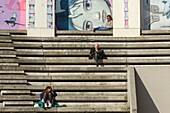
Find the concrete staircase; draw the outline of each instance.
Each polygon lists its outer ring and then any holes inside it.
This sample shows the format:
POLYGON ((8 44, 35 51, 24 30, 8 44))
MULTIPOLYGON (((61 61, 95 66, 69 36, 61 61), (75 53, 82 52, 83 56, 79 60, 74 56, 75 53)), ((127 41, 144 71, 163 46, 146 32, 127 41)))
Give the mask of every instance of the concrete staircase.
POLYGON ((65 36, 61 35, 54 38, 39 38, 19 36, 0 36, 0 83, 0 88, 1 92, 0 99, 0 112, 73 112, 71 113, 79 112, 105 112, 103 113, 111 112, 130 113, 130 107, 128 102, 127 85, 127 67, 135 65, 170 65, 170 36, 151 36, 128 38, 124 37, 120 38, 114 38, 110 36, 97 36, 85 35, 83 36, 79 35, 65 36), (39 108, 33 108, 34 103, 39 101, 39 93, 48 85, 52 86, 58 95, 56 99, 60 105, 65 105, 68 107, 59 107, 46 110, 39 108), (89 60, 88 55, 92 44, 98 42, 105 51, 108 58, 103 60, 104 67, 103 65, 96 68, 94 60, 89 60))

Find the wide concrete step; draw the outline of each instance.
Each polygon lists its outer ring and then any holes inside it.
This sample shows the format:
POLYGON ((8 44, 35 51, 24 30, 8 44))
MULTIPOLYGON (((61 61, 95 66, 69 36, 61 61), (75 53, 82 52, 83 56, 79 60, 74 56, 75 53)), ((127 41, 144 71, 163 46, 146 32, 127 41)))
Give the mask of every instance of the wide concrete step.
POLYGON ((53 72, 45 73, 36 73, 32 72, 34 73, 17 74, 1 74, 0 77, 1 80, 35 80, 39 81, 44 80, 81 80, 79 79, 86 80, 127 80, 127 76, 126 73, 112 73, 114 72, 108 73, 110 72, 102 73, 93 73, 95 72, 89 73, 51 73, 53 72))
POLYGON ((118 81, 111 82, 113 81, 105 82, 102 81, 101 83, 100 81, 96 82, 92 81, 93 82, 81 82, 77 81, 71 82, 61 81, 57 81, 59 82, 49 82, 51 83, 45 82, 28 82, 32 85, 35 86, 39 85, 37 86, 43 85, 43 86, 52 84, 50 85, 54 86, 68 86, 69 87, 74 86, 72 87, 76 86, 80 86, 84 87, 88 86, 86 87, 91 86, 103 86, 101 85, 106 86, 114 86, 112 87, 116 86, 120 86, 121 88, 121 86, 126 87, 127 83, 126 81, 122 82, 118 81))
POLYGON ((0 63, 0 66, 18 66, 20 64, 16 63, 0 63))
POLYGON ((33 106, 34 104, 34 102, 32 101, 3 101, 3 106, 33 106))
MULTIPOLYGON (((56 96, 55 100, 56 99, 59 102, 64 102, 62 101, 69 102, 100 102, 98 101, 103 102, 127 102, 127 95, 125 94, 122 94, 118 95, 114 95, 110 96, 106 95, 95 95, 97 96, 87 95, 84 96, 80 95, 76 95, 60 96, 56 96)), ((36 102, 40 100, 40 99, 39 95, 31 96, 27 95, 29 96, 25 95, 1 95, 0 97, 0 101, 32 101, 36 102)))
POLYGON ((85 35, 73 36, 67 35, 69 36, 65 36, 49 37, 12 37, 12 40, 17 41, 51 41, 56 42, 54 41, 59 42, 72 41, 77 42, 75 41, 84 42, 82 41, 87 42, 92 42, 96 41, 101 42, 101 41, 103 42, 104 41, 109 42, 116 41, 120 42, 125 41, 127 42, 132 41, 130 42, 135 41, 133 42, 142 41, 147 41, 145 42, 150 41, 170 41, 170 36, 168 35, 166 35, 162 36, 164 35, 149 36, 133 37, 120 37, 104 36, 89 36, 85 35))
POLYGON ((14 47, 9 47, 5 46, 7 47, 1 47, 0 45, 0 50, 14 50, 14 47))
MULTIPOLYGON (((5 70, 1 69, 0 72, 2 74, 24 74, 24 71, 22 70, 13 70, 15 69, 9 70, 5 70)), ((8 66, 4 66, 2 67, 7 67, 8 66)), ((3 66, 0 66, 1 67, 3 66)), ((15 67, 15 66, 14 65, 14 67, 15 67)))
POLYGON ((26 80, 27 78, 27 76, 23 74, 2 74, 1 72, 0 79, 1 80, 26 80))
MULTIPOLYGON (((93 84, 81 85, 81 83, 78 84, 80 85, 57 85, 53 86, 54 91, 55 90, 62 91, 126 91, 127 89, 127 85, 126 83, 122 84, 112 85, 105 84, 107 85, 103 84, 97 84, 99 85, 93 84)), ((47 86, 45 85, 0 85, 0 89, 3 90, 28 90, 35 91, 33 90, 37 91, 37 90, 41 91, 47 86)))
MULTIPOLYGON (((22 95, 28 94, 26 95, 30 94, 30 90, 1 90, 1 95, 19 95, 19 97, 22 95)), ((3 97, 4 100, 8 100, 7 97, 10 98, 14 98, 15 100, 16 96, 1 96, 0 98, 2 99, 3 97)))
MULTIPOLYGON (((104 95, 102 96, 110 96, 108 97, 115 95, 115 96, 118 95, 127 95, 127 92, 121 92, 107 91, 104 92, 102 91, 97 92, 99 91, 93 92, 88 91, 74 92, 75 91, 71 92, 72 91, 63 92, 59 91, 61 92, 58 91, 54 91, 57 93, 57 96, 76 96, 74 95, 79 96, 98 96, 96 95, 100 96, 104 95)), ((31 94, 35 95, 39 95, 43 90, 41 91, 31 91, 31 94)))
POLYGON ((0 54, 3 55, 16 55, 16 51, 14 50, 0 50, 0 54))
POLYGON ((28 71, 26 72, 30 71, 37 72, 35 71, 39 72, 43 71, 48 72, 127 72, 127 68, 125 67, 63 67, 65 68, 61 67, 23 67, 9 66, 11 67, 5 66, 0 66, 0 72, 3 71, 5 72, 10 71, 15 71, 13 72, 17 71, 15 72, 20 71, 18 72, 22 71, 20 72, 24 71, 28 71))
POLYGON ((9 36, 1 36, 0 34, 0 43, 1 43, 4 42, 2 43, 12 42, 12 38, 9 36))
MULTIPOLYGON (((34 55, 50 56, 87 56, 85 57, 89 56, 90 49, 64 49, 60 50, 56 49, 57 50, 53 49, 54 50, 50 49, 42 49, 44 50, 36 49, 16 49, 17 53, 14 54, 17 54, 19 56, 25 56, 29 55, 29 56, 31 55, 36 56, 34 55)), ((139 49, 106 49, 104 50, 106 55, 109 56, 149 56, 147 55, 153 56, 157 56, 155 55, 161 56, 159 55, 165 56, 170 55, 170 49, 141 49, 143 50, 139 49)))
POLYGON ((1 43, 0 41, 0 47, 13 47, 13 43, 1 43))
POLYGON ((117 75, 115 74, 109 75, 110 74, 106 75, 108 74, 103 75, 105 74, 101 75, 87 75, 89 74, 83 75, 73 75, 69 74, 71 75, 67 74, 69 75, 59 75, 55 76, 57 75, 41 76, 43 75, 35 76, 37 75, 33 76, 29 76, 28 75, 27 80, 31 81, 33 80, 40 81, 49 80, 54 81, 58 80, 56 81, 62 80, 66 81, 73 80, 106 80, 123 81, 127 80, 127 79, 126 75, 121 75, 117 74, 117 75))
POLYGON ((0 84, 27 84, 27 80, 0 80, 0 84))
MULTIPOLYGON (((91 64, 95 65, 95 61, 93 60, 89 60, 88 58, 84 57, 65 57, 67 58, 62 57, 54 58, 56 57, 48 58, 35 58, 34 60, 33 56, 31 59, 23 57, 22 58, 16 59, 4 59, 6 58, 0 59, 0 63, 19 63, 20 65, 23 64, 30 64, 26 66, 32 65, 36 64, 43 65, 44 68, 46 64, 47 65, 62 65, 66 64, 79 65, 91 64)), ((166 56, 162 57, 108 57, 108 59, 105 59, 99 60, 100 65, 101 64, 107 65, 116 64, 128 64, 126 63, 132 64, 136 64, 143 63, 141 64, 158 63, 170 63, 170 57, 166 56)))
POLYGON ((117 112, 124 113, 129 113, 129 107, 127 107, 127 103, 126 102, 118 103, 110 102, 112 103, 59 103, 60 105, 64 105, 63 104, 67 106, 68 107, 62 107, 54 108, 46 110, 40 108, 26 107, 1 107, 0 110, 2 112, 15 112, 13 111, 18 112, 52 112, 57 113, 55 112, 62 113, 69 112, 74 113, 78 113, 83 112, 81 113, 88 112, 103 112, 108 113, 106 112, 119 113, 117 112))
MULTIPOLYGON (((49 43, 47 42, 41 42, 43 43, 39 42, 14 42, 14 45, 13 46, 17 48, 47 48, 51 49, 49 48, 55 49, 53 48, 60 49, 66 49, 70 48, 68 49, 75 48, 84 48, 82 49, 88 48, 92 48, 94 44, 95 43, 90 42, 86 43, 88 42, 76 42, 78 43, 74 42, 52 42, 54 43, 50 42, 49 43)), ((120 48, 118 49, 125 48, 133 48, 131 49, 137 48, 144 49, 148 48, 152 49, 150 48, 155 48, 159 49, 162 48, 166 48, 170 47, 170 42, 114 42, 116 43, 110 42, 101 42, 103 43, 99 43, 101 48, 120 48)))

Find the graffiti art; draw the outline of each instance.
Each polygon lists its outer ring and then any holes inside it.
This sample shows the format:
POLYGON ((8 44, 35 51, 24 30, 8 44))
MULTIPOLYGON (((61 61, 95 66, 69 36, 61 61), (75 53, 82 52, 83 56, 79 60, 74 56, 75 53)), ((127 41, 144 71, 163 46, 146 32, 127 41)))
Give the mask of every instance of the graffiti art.
POLYGON ((56 0, 56 28, 59 30, 89 30, 92 28, 100 26, 105 24, 107 19, 106 20, 107 15, 112 15, 112 0, 56 0))
POLYGON ((0 29, 11 30, 25 30, 26 28, 26 4, 26 0, 0 0, 0 15, 1 13, 0 18, 0 29))
POLYGON ((170 30, 170 21, 169 23, 170 15, 170 0, 143 0, 143 11, 142 22, 142 26, 144 30, 170 30))

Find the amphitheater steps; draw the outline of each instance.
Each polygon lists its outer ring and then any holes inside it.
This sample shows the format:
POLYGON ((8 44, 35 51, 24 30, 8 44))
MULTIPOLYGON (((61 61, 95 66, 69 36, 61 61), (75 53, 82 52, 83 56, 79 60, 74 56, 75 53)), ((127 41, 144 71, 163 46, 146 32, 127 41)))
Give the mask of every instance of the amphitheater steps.
POLYGON ((0 100, 0 112, 66 112, 98 112, 129 113, 130 110, 128 102, 127 71, 127 66, 132 65, 170 65, 170 37, 166 36, 160 37, 161 36, 149 37, 150 36, 142 37, 129 37, 114 38, 110 36, 80 35, 75 36, 61 35, 53 38, 17 36, 1 36, 3 40, 0 43, 1 48, 0 53, 1 57, 0 62, 0 87, 1 91, 0 100), (60 105, 65 105, 68 107, 59 107, 46 110, 39 108, 33 108, 34 104, 39 101, 39 95, 47 85, 51 85, 58 95, 56 99, 60 105), (104 67, 96 67, 94 60, 89 60, 88 57, 90 49, 97 41, 104 50, 108 59, 103 60, 104 67), (7 37, 7 40, 4 38, 7 37))
POLYGON ((100 105, 96 106, 92 105, 94 104, 98 105, 95 103, 92 104, 88 103, 85 105, 81 105, 86 107, 83 107, 79 106, 82 104, 78 103, 77 104, 77 105, 72 105, 73 103, 70 103, 72 106, 69 106, 68 103, 64 103, 67 104, 67 107, 64 107, 54 108, 46 110, 38 108, 26 107, 20 107, 22 108, 14 107, 6 107, 0 108, 0 111, 5 112, 14 112, 12 111, 21 112, 37 112, 41 113, 45 112, 50 113, 48 112, 55 113, 57 112, 62 113, 69 112, 76 113, 93 112, 104 112, 121 113, 129 113, 126 111, 130 110, 126 108, 127 104, 125 103, 119 104, 115 103, 111 103, 110 102, 111 106, 107 105, 107 102, 105 105, 107 106, 98 106, 100 105), (90 106, 87 106, 88 105, 90 106))

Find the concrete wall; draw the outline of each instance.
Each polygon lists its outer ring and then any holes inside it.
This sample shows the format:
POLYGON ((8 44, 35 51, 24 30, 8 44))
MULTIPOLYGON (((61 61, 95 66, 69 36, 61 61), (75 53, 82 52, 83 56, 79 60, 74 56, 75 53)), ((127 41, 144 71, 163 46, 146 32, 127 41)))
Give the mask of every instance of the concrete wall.
POLYGON ((140 36, 140 12, 141 14, 140 9, 140 0, 114 0, 113 3, 113 36, 116 37, 133 37, 140 36))
POLYGON ((137 102, 138 112, 136 113, 169 113, 170 111, 169 107, 170 105, 170 101, 169 97, 170 93, 170 66, 158 66, 156 67, 136 67, 135 77, 136 81, 137 102))
POLYGON ((54 8, 55 0, 28 0, 27 3, 27 25, 28 23, 27 30, 27 34, 28 36, 43 37, 54 37, 55 35, 54 28, 55 30, 54 22, 55 24, 54 8))

